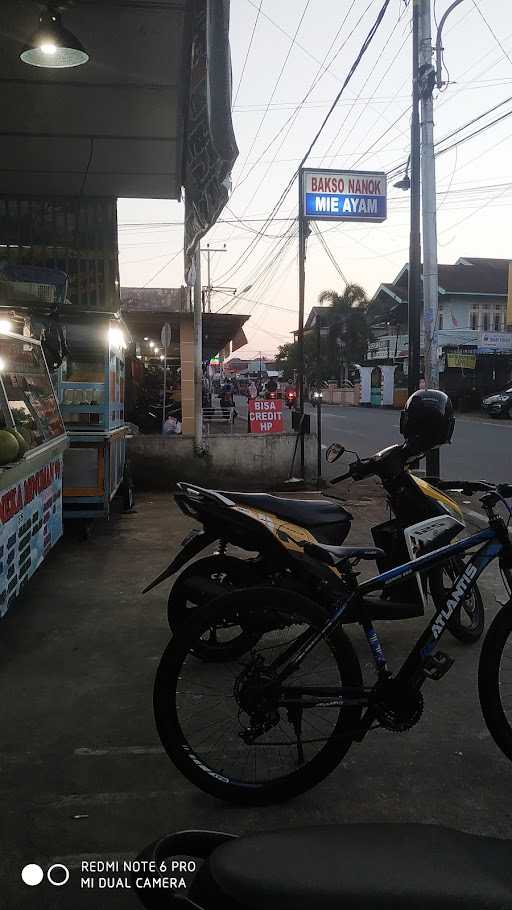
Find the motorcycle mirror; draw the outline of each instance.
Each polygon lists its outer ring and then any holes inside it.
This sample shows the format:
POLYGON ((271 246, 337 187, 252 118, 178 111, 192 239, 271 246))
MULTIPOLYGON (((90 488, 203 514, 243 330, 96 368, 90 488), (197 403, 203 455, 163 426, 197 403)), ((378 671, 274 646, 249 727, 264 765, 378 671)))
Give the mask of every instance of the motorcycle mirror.
POLYGON ((326 451, 326 461, 330 464, 335 462, 343 455, 345 451, 345 447, 338 443, 332 443, 326 451))

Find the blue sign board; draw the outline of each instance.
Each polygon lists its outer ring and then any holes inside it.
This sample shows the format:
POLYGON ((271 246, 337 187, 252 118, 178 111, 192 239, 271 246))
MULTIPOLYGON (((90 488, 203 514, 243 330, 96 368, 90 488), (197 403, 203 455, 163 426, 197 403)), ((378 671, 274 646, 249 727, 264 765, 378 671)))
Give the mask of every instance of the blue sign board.
POLYGON ((387 189, 386 174, 378 172, 360 172, 352 171, 344 172, 328 170, 315 170, 305 169, 303 173, 304 189, 303 209, 305 217, 316 220, 331 220, 361 222, 383 222, 387 216, 387 189))

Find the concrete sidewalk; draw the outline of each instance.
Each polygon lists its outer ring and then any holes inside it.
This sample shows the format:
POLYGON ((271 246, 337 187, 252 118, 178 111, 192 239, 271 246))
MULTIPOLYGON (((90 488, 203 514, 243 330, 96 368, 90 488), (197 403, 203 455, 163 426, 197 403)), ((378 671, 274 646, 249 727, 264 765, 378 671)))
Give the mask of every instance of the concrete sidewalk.
MULTIPOLYGON (((2 705, 1 790, 3 837, 0 901, 3 909, 72 910, 112 910, 139 906, 131 893, 121 890, 96 892, 79 889, 81 860, 128 858, 165 831, 202 826, 240 832, 309 824, 366 821, 415 821, 439 823, 470 831, 512 838, 512 808, 508 797, 512 768, 488 735, 477 700, 476 677, 480 645, 466 648, 447 635, 442 646, 457 662, 442 682, 425 684, 425 717, 411 732, 401 735, 377 730, 350 750, 345 761, 324 783, 288 804, 252 810, 224 805, 198 791, 173 767, 160 747, 152 716, 152 685, 157 664, 169 637, 165 614, 168 584, 142 598, 140 589, 166 565, 193 524, 178 511, 170 494, 141 497, 135 514, 114 516, 109 525, 98 525, 91 540, 83 544, 69 535, 53 552, 1 626, 0 700, 2 705), (71 883, 59 889, 46 883, 31 889, 20 882, 21 867, 30 862, 45 866, 59 861, 71 868, 71 883)), ((372 481, 344 491, 355 520, 350 542, 369 543, 369 524, 385 518, 385 507, 376 485, 372 481)), ((424 619, 380 624, 379 631, 392 668, 396 666, 425 625, 424 619)), ((491 618, 495 611, 494 594, 501 591, 496 572, 482 582, 491 618)), ((370 668, 369 654, 356 627, 347 630, 355 642, 366 674, 370 668)))

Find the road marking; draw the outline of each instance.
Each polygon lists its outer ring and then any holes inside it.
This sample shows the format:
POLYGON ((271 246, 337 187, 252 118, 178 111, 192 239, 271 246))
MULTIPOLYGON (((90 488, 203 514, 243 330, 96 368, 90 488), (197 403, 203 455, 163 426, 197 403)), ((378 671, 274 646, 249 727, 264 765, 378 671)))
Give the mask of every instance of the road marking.
POLYGON ((164 749, 160 747, 126 746, 127 747, 108 747, 96 749, 81 747, 74 750, 74 755, 85 757, 93 757, 109 755, 131 755, 164 754, 164 749))

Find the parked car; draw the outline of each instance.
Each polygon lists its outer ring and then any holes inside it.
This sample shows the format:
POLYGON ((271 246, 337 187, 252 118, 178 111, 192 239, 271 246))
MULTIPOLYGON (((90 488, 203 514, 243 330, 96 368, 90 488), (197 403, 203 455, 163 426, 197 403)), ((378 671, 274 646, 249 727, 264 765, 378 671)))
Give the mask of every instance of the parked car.
POLYGON ((482 404, 483 409, 492 417, 507 417, 512 419, 512 387, 483 399, 482 404))

